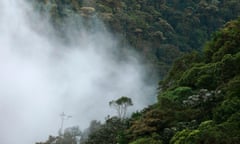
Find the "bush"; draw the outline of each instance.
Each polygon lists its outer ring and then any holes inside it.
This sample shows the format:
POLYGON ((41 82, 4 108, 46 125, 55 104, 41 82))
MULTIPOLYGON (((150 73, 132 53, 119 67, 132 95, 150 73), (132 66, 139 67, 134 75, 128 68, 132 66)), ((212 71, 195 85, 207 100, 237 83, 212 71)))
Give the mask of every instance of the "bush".
POLYGON ((179 85, 192 87, 195 88, 200 88, 215 89, 221 83, 220 76, 221 72, 220 70, 219 63, 211 63, 209 64, 198 64, 194 66, 185 72, 183 74, 180 80, 179 81, 179 85))
POLYGON ((170 90, 163 93, 159 95, 160 100, 162 96, 163 97, 166 97, 174 101, 178 102, 182 102, 182 100, 186 98, 192 94, 193 94, 192 89, 189 87, 177 87, 176 89, 170 90))
POLYGON ((160 140, 156 140, 150 137, 146 137, 148 138, 140 138, 135 141, 130 143, 131 144, 162 144, 162 141, 160 140))
POLYGON ((216 109, 214 113, 214 117, 213 118, 216 122, 221 123, 219 122, 223 122, 225 121, 235 113, 239 111, 240 107, 240 99, 236 97, 235 98, 229 99, 226 100, 222 102, 222 104, 218 107, 216 109))

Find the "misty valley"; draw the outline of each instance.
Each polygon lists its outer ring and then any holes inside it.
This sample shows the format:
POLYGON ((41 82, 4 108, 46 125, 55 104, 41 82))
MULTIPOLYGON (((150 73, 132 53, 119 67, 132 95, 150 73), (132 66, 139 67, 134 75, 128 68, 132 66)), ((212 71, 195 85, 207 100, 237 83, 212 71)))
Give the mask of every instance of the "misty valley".
POLYGON ((0 7, 0 126, 0 144, 7 144, 238 144, 240 140, 240 64, 240 5, 239 0, 137 0, 0 0, 0 7))

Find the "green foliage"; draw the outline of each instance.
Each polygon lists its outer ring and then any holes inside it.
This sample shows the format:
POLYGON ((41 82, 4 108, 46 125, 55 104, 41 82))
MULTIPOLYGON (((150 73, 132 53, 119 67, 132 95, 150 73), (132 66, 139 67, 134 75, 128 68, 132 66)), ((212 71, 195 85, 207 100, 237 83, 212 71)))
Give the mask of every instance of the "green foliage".
POLYGON ((240 60, 240 52, 237 53, 232 55, 230 54, 226 54, 223 58, 221 62, 221 73, 223 81, 227 81, 234 77, 240 73, 240 64, 239 66, 240 60))
POLYGON ((179 81, 179 85, 189 86, 195 88, 201 88, 216 89, 219 84, 221 83, 220 76, 221 72, 218 63, 211 63, 209 64, 198 64, 194 66, 188 70, 184 72, 180 80, 179 81))
POLYGON ((222 122, 227 120, 231 115, 239 111, 240 107, 240 98, 235 98, 237 97, 230 99, 228 99, 222 102, 220 106, 218 107, 217 108, 214 114, 214 120, 218 122, 222 122))
POLYGON ((127 109, 128 107, 133 105, 131 98, 124 96, 120 97, 119 99, 110 101, 109 104, 110 106, 115 108, 117 110, 118 116, 120 119, 124 119, 126 115, 127 109))
MULTIPOLYGON (((236 0, 222 1, 184 1, 148 0, 120 0, 116 1, 110 0, 90 0, 86 1, 80 0, 36 0, 37 4, 34 6, 40 11, 46 11, 52 14, 50 18, 56 29, 63 37, 65 32, 63 27, 68 23, 70 19, 78 20, 81 17, 76 17, 76 14, 80 14, 84 19, 84 21, 95 20, 95 18, 91 19, 92 15, 98 15, 110 29, 113 32, 119 37, 122 38, 122 46, 126 48, 126 44, 130 44, 136 50, 140 52, 147 62, 151 64, 158 69, 157 72, 161 77, 165 76, 170 67, 169 67, 175 59, 181 56, 182 52, 188 52, 194 50, 200 50, 206 40, 210 38, 211 34, 224 24, 225 22, 238 17, 240 13, 240 5, 236 0), (97 11, 92 14, 87 14, 82 11, 82 7, 91 7, 97 11)), ((238 36, 239 29, 237 29, 232 22, 227 29, 215 34, 217 36, 224 32, 224 35, 218 40, 217 44, 209 44, 206 49, 207 56, 210 61, 213 59, 216 61, 223 56, 223 53, 228 52, 233 52, 239 48, 234 47, 239 44, 239 40, 231 41, 232 37, 238 36), (220 51, 216 53, 211 50, 213 46, 220 51)))
POLYGON ((225 100, 217 107, 216 108, 214 112, 214 120, 219 123, 226 121, 226 120, 234 114, 239 111, 240 107, 240 92, 239 88, 240 84, 240 76, 238 75, 228 82, 227 86, 225 88, 226 93, 225 96, 225 100))
POLYGON ((184 55, 180 58, 175 61, 168 75, 165 80, 161 81, 159 84, 161 89, 166 90, 164 89, 175 87, 178 85, 178 81, 182 76, 184 72, 193 66, 193 64, 201 62, 202 58, 201 54, 200 54, 196 52, 192 52, 184 55))
POLYGON ((135 141, 130 143, 131 144, 162 144, 162 141, 160 140, 156 140, 150 137, 151 138, 147 137, 149 138, 140 138, 135 141))
MULTIPOLYGON (((235 144, 239 143, 240 139, 240 88, 240 19, 226 23, 224 27, 214 34, 212 39, 205 46, 203 52, 195 52, 189 53, 183 56, 176 61, 165 79, 159 83, 158 103, 132 115, 131 119, 122 119, 125 115, 127 107, 132 105, 131 99, 127 97, 122 97, 116 100, 111 101, 109 106, 114 106, 118 112, 119 117, 107 118, 104 124, 96 122, 92 124, 87 131, 82 132, 83 144, 101 144, 116 143, 123 144, 127 143, 136 144, 149 143, 156 144, 160 143, 167 144, 214 144, 212 143, 226 144, 230 143, 235 144)), ((145 59, 160 70, 162 75, 165 75, 170 63, 184 52, 195 49, 199 50, 207 38, 227 20, 234 18, 240 14, 240 6, 238 0, 220 1, 212 1, 208 0, 196 1, 168 1, 156 0, 152 1, 142 0, 124 0, 118 1, 108 0, 90 1, 79 4, 79 8, 73 8, 73 5, 69 4, 71 12, 66 11, 64 7, 60 7, 59 0, 52 4, 49 0, 45 1, 53 17, 53 22, 62 26, 62 20, 72 15, 73 11, 81 10, 81 6, 88 6, 95 7, 97 11, 96 14, 101 15, 104 21, 118 36, 126 38, 129 41, 122 40, 122 46, 125 47, 128 42, 140 52, 145 59)), ((59 142, 64 140, 69 141, 73 140, 70 134, 66 134, 65 137, 50 137, 46 144, 51 143, 55 140, 59 142)), ((92 20, 90 15, 86 17, 87 22, 92 20)))
POLYGON ((225 122, 217 125, 211 120, 205 121, 201 123, 198 129, 192 130, 185 129, 179 132, 172 138, 170 143, 173 144, 193 144, 191 143, 198 144, 202 143, 207 144, 217 143, 226 144, 232 143, 234 144, 239 142, 240 138, 240 131, 239 127, 240 125, 239 116, 240 116, 239 112, 233 115, 225 122))
MULTIPOLYGON (((183 120, 184 114, 187 114, 188 107, 192 105, 196 111, 193 115, 192 119, 197 119, 201 121, 201 123, 198 128, 181 126, 187 122, 182 122, 176 125, 180 131, 175 134, 171 139, 171 143, 178 144, 207 143, 205 144, 220 143, 224 144, 231 143, 237 143, 239 140, 239 129, 240 131, 238 116, 240 107, 239 95, 240 93, 239 88, 240 84, 239 73, 240 75, 239 66, 239 44, 239 34, 240 20, 235 20, 225 25, 225 27, 215 34, 214 38, 206 45, 204 53, 206 60, 192 63, 184 69, 180 69, 179 73, 174 75, 173 71, 171 71, 174 78, 170 79, 170 77, 163 82, 165 85, 173 81, 176 84, 165 87, 159 96, 159 101, 162 105, 163 102, 167 103, 163 107, 174 108, 173 104, 169 105, 169 101, 181 94, 174 92, 178 89, 186 86, 192 88, 193 95, 189 95, 187 99, 183 100, 184 104, 189 103, 186 108, 182 108, 182 112, 178 111, 175 112, 175 117, 178 121, 183 120), (206 88, 214 91, 204 92, 202 88, 206 88), (193 104, 197 102, 197 105, 193 104)), ((180 62, 175 65, 175 70, 179 69, 180 62)), ((187 117, 184 118, 186 121, 187 117)))
POLYGON ((240 23, 239 25, 240 19, 237 19, 239 20, 232 21, 226 24, 224 28, 217 32, 215 34, 211 42, 209 42, 206 46, 204 50, 206 57, 206 59, 209 63, 210 61, 214 62, 219 61, 223 58, 225 54, 234 54, 238 52, 239 52, 240 48, 240 23))
POLYGON ((239 55, 240 47, 239 49, 240 41, 240 33, 239 29, 240 25, 240 21, 236 20, 228 23, 223 29, 216 33, 213 39, 206 45, 204 53, 206 57, 206 63, 200 63, 193 65, 187 70, 183 74, 179 81, 179 85, 188 86, 195 88, 202 88, 215 89, 223 83, 227 82, 233 77, 240 73, 240 68, 239 64, 240 60, 240 53, 239 55))
POLYGON ((185 130, 179 132, 171 139, 170 144, 190 144, 194 143, 194 138, 195 140, 198 136, 197 135, 201 132, 198 130, 189 130, 185 129, 185 130))
POLYGON ((230 80, 227 86, 226 85, 227 96, 230 97, 240 97, 240 88, 239 90, 240 84, 240 75, 237 75, 237 76, 230 80))
POLYGON ((122 121, 122 120, 116 117, 113 117, 106 119, 106 122, 98 127, 98 128, 93 131, 86 131, 87 135, 88 135, 87 138, 85 138, 81 140, 81 144, 107 144, 121 142, 119 143, 124 143, 125 141, 125 134, 123 130, 126 129, 127 123, 126 121, 122 121))
POLYGON ((162 110, 158 109, 153 109, 151 110, 145 111, 143 115, 140 119, 132 121, 130 128, 127 130, 127 134, 131 142, 139 138, 146 137, 154 137, 154 139, 158 140, 163 138, 166 139, 167 139, 169 135, 172 135, 172 132, 168 131, 163 132, 164 130, 164 128, 168 127, 170 123, 171 120, 172 122, 174 118, 174 114, 173 111, 162 110), (160 136, 160 138, 156 135, 157 134, 159 134, 160 136), (158 133, 162 132, 162 135, 158 133))
POLYGON ((125 97, 127 96, 122 96, 122 97, 118 99, 115 101, 110 102, 110 104, 111 106, 111 103, 115 103, 119 105, 125 104, 129 105, 133 105, 131 98, 125 97))
POLYGON ((177 87, 177 88, 173 90, 167 91, 163 93, 159 96, 160 98, 163 97, 167 97, 175 101, 181 102, 181 101, 185 99, 192 94, 193 94, 193 92, 191 88, 189 87, 177 87))

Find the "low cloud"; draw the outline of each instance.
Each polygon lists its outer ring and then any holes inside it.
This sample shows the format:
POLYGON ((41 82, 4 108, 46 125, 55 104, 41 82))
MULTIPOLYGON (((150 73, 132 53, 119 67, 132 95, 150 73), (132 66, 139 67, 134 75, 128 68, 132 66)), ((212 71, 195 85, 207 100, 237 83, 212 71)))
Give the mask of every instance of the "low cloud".
MULTIPOLYGON (((32 8, 21 0, 4 0, 0 2, 0 9, 1 13, 0 20, 0 115, 0 143, 7 144, 28 144, 47 139, 49 134, 56 135, 60 127, 60 113, 65 112, 73 117, 65 122, 64 127, 79 125, 81 129, 86 128, 92 119, 103 120, 108 115, 115 115, 115 111, 108 106, 108 102, 121 96, 127 96, 132 98, 134 105, 130 110, 133 111, 140 109, 154 102, 155 98, 155 88, 152 83, 146 82, 148 77, 146 67, 141 63, 138 55, 134 52, 123 48, 119 48, 117 40, 109 33, 101 22, 96 19, 94 24, 91 29, 87 28, 83 23, 79 26, 71 26, 66 25, 66 31, 65 38, 69 39, 65 43, 58 36, 54 36, 54 31, 46 20, 42 20, 34 14, 28 15, 32 8)), ((77 21, 82 21, 80 17, 77 21)))

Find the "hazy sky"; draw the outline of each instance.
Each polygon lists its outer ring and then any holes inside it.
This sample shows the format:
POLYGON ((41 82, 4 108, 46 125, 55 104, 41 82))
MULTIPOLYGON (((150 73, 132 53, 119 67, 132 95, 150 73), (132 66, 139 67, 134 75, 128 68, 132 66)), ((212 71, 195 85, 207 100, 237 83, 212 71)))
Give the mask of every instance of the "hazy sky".
POLYGON ((143 65, 139 61, 136 55, 128 50, 127 55, 120 55, 117 46, 117 40, 110 33, 106 32, 100 21, 96 22, 94 31, 89 31, 81 24, 81 30, 76 30, 73 26, 65 36, 70 39, 70 43, 65 43, 59 40, 52 32, 53 31, 46 20, 34 14, 30 6, 25 4, 23 0, 1 0, 0 3, 0 104, 0 144, 30 144, 42 140, 46 140, 49 134, 56 135, 60 126, 60 113, 65 112, 73 117, 66 121, 64 127, 79 125, 81 129, 86 128, 91 120, 95 119, 102 120, 108 115, 115 115, 115 111, 109 107, 108 102, 121 96, 128 96, 132 98, 134 105, 131 112, 141 108, 153 102, 155 98, 155 88, 151 84, 144 81, 148 76, 143 65))

